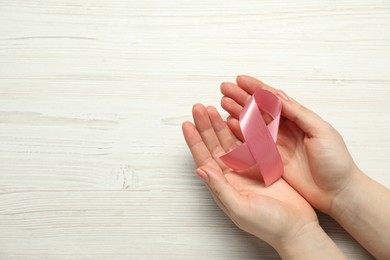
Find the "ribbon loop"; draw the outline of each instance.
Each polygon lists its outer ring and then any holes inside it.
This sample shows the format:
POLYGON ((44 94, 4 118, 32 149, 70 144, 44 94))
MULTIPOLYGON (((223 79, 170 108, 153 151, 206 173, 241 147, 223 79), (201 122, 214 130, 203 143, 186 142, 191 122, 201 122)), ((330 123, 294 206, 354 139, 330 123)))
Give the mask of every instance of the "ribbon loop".
POLYGON ((268 91, 261 89, 257 89, 253 95, 244 107, 240 114, 239 119, 240 125, 245 141, 244 143, 232 151, 220 157, 227 166, 236 171, 243 170, 255 165, 257 166, 259 173, 263 178, 265 186, 269 186, 277 180, 283 175, 283 164, 276 145, 282 105, 280 101, 275 95, 268 91), (269 114, 273 119, 267 126, 261 113, 260 108, 269 114))

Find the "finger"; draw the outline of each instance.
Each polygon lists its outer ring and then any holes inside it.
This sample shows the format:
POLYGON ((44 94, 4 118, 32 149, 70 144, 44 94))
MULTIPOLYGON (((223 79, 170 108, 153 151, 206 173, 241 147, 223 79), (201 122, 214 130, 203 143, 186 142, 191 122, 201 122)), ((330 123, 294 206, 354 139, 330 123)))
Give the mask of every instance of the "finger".
POLYGON ((239 75, 238 77, 237 75, 236 81, 238 86, 250 95, 254 95, 253 94, 256 90, 260 88, 266 90, 267 90, 275 94, 276 93, 276 89, 270 86, 259 80, 249 76, 243 75, 239 75))
POLYGON ((241 88, 236 85, 237 84, 226 82, 225 82, 221 84, 221 93, 226 97, 228 97, 235 101, 237 103, 242 106, 244 106, 249 99, 251 95, 249 94, 241 88))
POLYGON ((293 99, 287 96, 288 95, 281 90, 277 90, 276 94, 282 102, 282 115, 288 119, 293 122, 304 132, 310 136, 316 136, 326 123, 321 117, 312 111, 302 105, 293 99))
MULTIPOLYGON (((223 109, 229 113, 231 117, 238 119, 243 107, 230 98, 226 97, 223 97, 221 100, 221 105, 223 109)), ((266 124, 270 123, 271 122, 273 118, 266 112, 264 110, 260 109, 261 113, 266 124)))
POLYGON ((219 157, 226 153, 221 145, 213 127, 206 109, 203 105, 199 104, 195 104, 193 108, 193 116, 196 127, 202 139, 210 153, 214 158, 214 159, 219 160, 219 157))
MULTIPOLYGON (((232 117, 238 118, 243 106, 248 102, 251 96, 255 91, 255 90, 260 88, 265 89, 271 91, 275 94, 276 90, 260 81, 251 77, 247 76, 238 76, 236 81, 243 85, 238 86, 232 83, 222 83, 221 87, 221 91, 225 96, 221 100, 221 105, 232 117)), ((267 124, 272 121, 272 117, 265 111, 261 110, 264 120, 267 124)))
POLYGON ((236 118, 230 117, 227 120, 227 124, 230 129, 235 136, 236 136, 236 138, 242 142, 244 142, 244 137, 241 130, 239 122, 236 118))
POLYGON ((233 219, 237 212, 239 212, 244 202, 241 196, 237 190, 231 185, 223 174, 221 169, 216 168, 209 164, 197 169, 197 175, 206 174, 207 180, 205 181, 217 203, 221 203, 223 206, 223 210, 233 219))
POLYGON ((215 107, 209 106, 207 109, 208 114, 213 127, 216 134, 222 147, 225 151, 229 151, 234 149, 236 147, 241 144, 233 134, 230 130, 226 123, 223 120, 218 112, 215 107))
POLYGON ((221 105, 223 109, 227 112, 233 117, 238 119, 241 111, 243 107, 235 101, 229 97, 224 96, 221 100, 221 105))
POLYGON ((199 167, 208 163, 213 160, 213 158, 208 149, 204 143, 202 138, 193 123, 189 122, 184 122, 182 126, 183 135, 184 135, 187 144, 191 152, 195 162, 198 167, 199 167))

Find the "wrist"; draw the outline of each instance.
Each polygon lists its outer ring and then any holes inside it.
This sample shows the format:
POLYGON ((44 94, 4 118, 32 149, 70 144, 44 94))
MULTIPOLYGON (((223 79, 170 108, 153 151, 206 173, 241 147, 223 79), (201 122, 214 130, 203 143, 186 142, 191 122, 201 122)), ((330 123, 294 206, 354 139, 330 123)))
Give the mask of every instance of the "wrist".
POLYGON ((344 188, 334 199, 332 205, 330 215, 350 234, 365 248, 378 259, 389 259, 390 255, 388 251, 388 233, 390 213, 390 207, 387 202, 390 197, 390 191, 386 188, 364 174, 361 170, 357 169, 351 178, 349 185, 344 188))
POLYGON ((313 222, 308 224, 302 228, 294 235, 286 238, 281 241, 274 246, 275 250, 278 252, 282 259, 315 259, 319 258, 324 259, 345 259, 345 257, 339 249, 321 227, 318 222, 313 222))
POLYGON ((332 199, 331 205, 328 214, 338 222, 342 216, 348 212, 354 212, 353 208, 358 204, 359 196, 362 189, 361 189, 365 182, 366 177, 360 169, 356 166, 353 171, 347 183, 342 190, 339 191, 332 199))

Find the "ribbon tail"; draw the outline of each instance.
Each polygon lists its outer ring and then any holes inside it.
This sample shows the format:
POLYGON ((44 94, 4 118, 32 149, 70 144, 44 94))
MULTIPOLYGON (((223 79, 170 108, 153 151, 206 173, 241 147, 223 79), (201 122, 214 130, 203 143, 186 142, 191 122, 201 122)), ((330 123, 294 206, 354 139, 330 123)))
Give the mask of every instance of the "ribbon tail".
POLYGON ((244 143, 230 152, 220 157, 223 163, 224 163, 230 168, 236 171, 246 169, 255 164, 256 164, 256 162, 253 157, 247 145, 244 143))

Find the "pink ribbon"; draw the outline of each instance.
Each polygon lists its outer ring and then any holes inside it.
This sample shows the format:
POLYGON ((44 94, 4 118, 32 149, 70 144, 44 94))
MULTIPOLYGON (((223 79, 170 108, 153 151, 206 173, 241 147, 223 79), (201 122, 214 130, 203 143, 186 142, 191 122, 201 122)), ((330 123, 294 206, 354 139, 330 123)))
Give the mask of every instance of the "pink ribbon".
POLYGON ((243 144, 230 152, 220 157, 220 158, 227 166, 236 171, 244 170, 252 166, 256 165, 260 175, 262 176, 265 186, 269 186, 277 180, 283 175, 283 164, 276 145, 282 105, 279 99, 275 95, 268 91, 262 89, 258 89, 246 104, 240 114, 239 119, 240 126, 245 140, 243 144), (267 126, 261 113, 260 108, 269 114, 273 119, 267 126))

